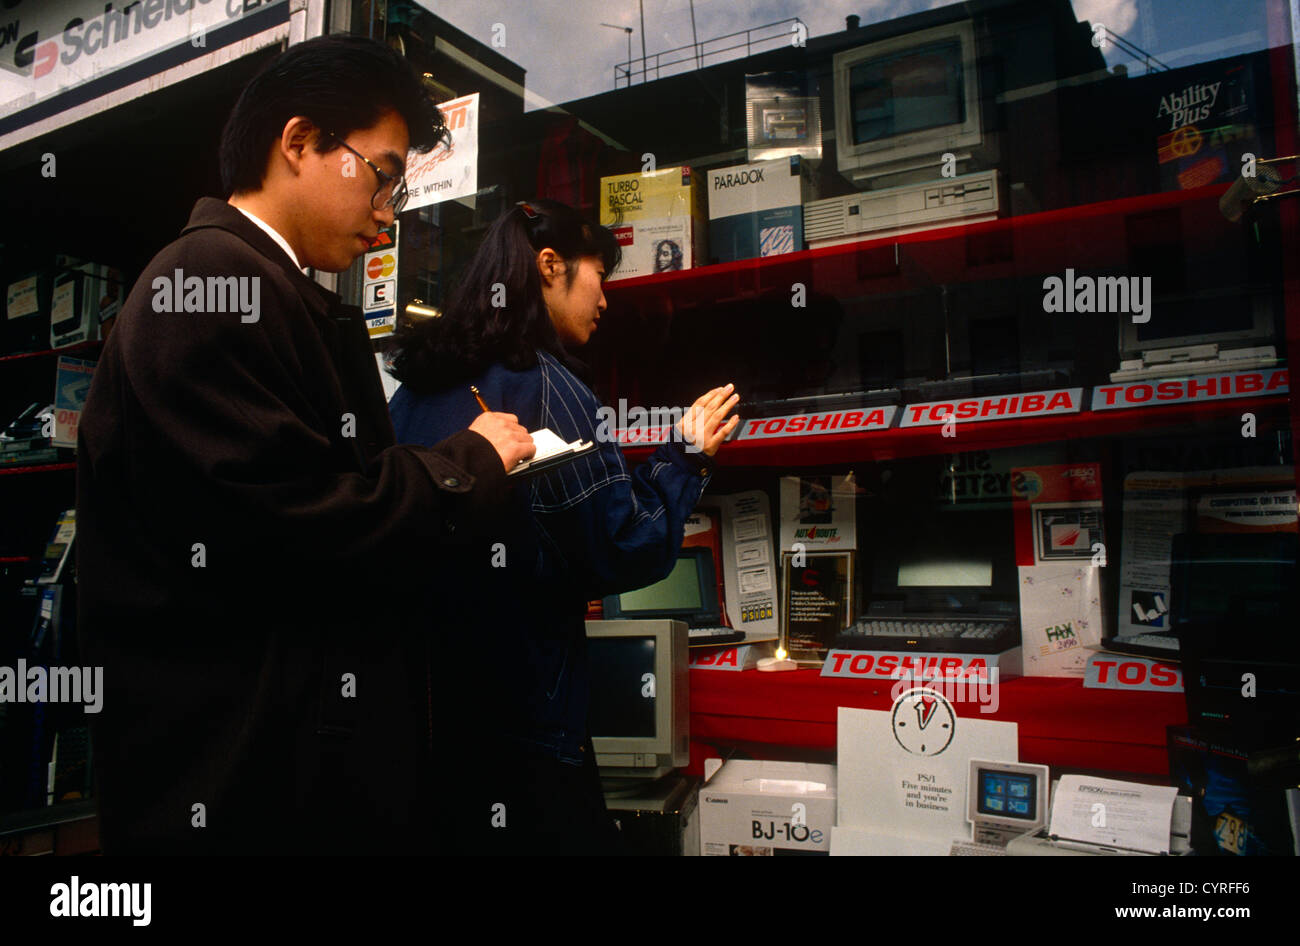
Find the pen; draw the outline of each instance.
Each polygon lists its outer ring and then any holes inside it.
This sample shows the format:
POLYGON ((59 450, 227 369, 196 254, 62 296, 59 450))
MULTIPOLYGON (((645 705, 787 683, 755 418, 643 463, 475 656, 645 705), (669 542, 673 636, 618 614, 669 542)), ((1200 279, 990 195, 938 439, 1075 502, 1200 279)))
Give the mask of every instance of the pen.
POLYGON ((479 391, 476 386, 471 385, 470 389, 482 411, 487 414, 490 410, 482 398, 479 391))

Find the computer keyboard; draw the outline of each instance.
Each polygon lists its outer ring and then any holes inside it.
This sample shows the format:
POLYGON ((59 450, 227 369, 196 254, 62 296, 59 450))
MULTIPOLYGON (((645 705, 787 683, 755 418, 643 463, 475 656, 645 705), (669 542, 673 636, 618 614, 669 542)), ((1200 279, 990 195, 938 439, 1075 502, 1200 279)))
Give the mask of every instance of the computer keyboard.
POLYGON ((1005 618, 919 617, 903 618, 862 618, 840 636, 836 646, 848 649, 871 649, 976 652, 989 653, 998 652, 1019 645, 1019 621, 1005 618))
POLYGON ((986 638, 994 637, 1006 622, 945 621, 939 622, 923 622, 912 620, 871 620, 859 622, 863 634, 878 636, 912 636, 986 638))
POLYGON ((1158 647, 1170 650, 1178 650, 1180 646, 1178 638, 1172 635, 1152 633, 1150 634, 1142 634, 1126 637, 1122 640, 1127 643, 1158 647))
POLYGON ((1007 849, 1001 846, 960 841, 954 841, 949 852, 949 856, 1007 856, 1007 849))
POLYGON ((1177 653, 1180 649, 1180 644, 1178 638, 1170 634, 1146 633, 1116 638, 1112 642, 1117 645, 1134 645, 1157 648, 1172 653, 1177 653))
POLYGON ((745 640, 745 633, 728 627, 719 626, 717 627, 693 627, 688 630, 688 642, 690 645, 735 643, 745 640))

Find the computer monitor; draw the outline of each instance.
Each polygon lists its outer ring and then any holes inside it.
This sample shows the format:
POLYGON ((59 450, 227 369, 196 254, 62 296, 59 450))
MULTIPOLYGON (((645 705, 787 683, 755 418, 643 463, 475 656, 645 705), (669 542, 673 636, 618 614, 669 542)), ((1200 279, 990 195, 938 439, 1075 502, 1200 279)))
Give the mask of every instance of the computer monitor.
POLYGON ((1291 743, 1300 737, 1300 637, 1294 631, 1300 598, 1298 562, 1300 558, 1300 536, 1293 532, 1231 532, 1178 534, 1173 537, 1171 560, 1172 625, 1179 641, 1189 723, 1210 730, 1226 730, 1243 743, 1291 743))
POLYGON ((1049 770, 1047 766, 1022 763, 971 759, 968 776, 967 817, 973 824, 973 840, 979 843, 1004 843, 1012 837, 1039 830, 1046 825, 1048 816, 1049 770))
POLYGON ((1230 631, 1236 650, 1258 656, 1273 649, 1300 655, 1292 634, 1281 631, 1295 621, 1298 538, 1296 531, 1250 532, 1183 533, 1173 536, 1171 558, 1171 583, 1174 587, 1172 624, 1175 630, 1192 627, 1222 627, 1230 631))
POLYGON ((646 587, 606 597, 603 602, 604 616, 608 619, 638 619, 673 618, 684 621, 691 627, 715 626, 721 624, 721 607, 718 596, 715 569, 711 550, 704 547, 683 548, 672 570, 664 579, 646 587))
POLYGON ((689 763, 689 684, 687 627, 679 620, 591 620, 586 623, 590 687, 589 727, 601 777, 657 778, 689 763))
POLYGON ((963 21, 873 43, 836 54, 833 61, 836 142, 839 173, 855 181, 929 164, 940 165, 942 154, 981 144, 982 138, 974 31, 971 21, 963 21))
POLYGON ((1217 298, 1203 305, 1183 304, 1175 311, 1157 311, 1145 322, 1137 323, 1127 318, 1120 320, 1120 359, 1136 359, 1160 350, 1212 344, 1230 348, 1272 346, 1276 343, 1275 320, 1272 306, 1269 298, 1256 294, 1242 293, 1236 298, 1217 298))

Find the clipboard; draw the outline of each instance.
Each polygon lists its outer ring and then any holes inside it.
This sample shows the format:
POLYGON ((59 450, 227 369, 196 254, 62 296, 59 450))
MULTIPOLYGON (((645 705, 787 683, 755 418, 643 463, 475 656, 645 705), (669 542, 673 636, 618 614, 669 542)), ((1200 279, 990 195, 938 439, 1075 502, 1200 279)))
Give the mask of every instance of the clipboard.
POLYGON ((510 478, 527 479, 532 476, 552 470, 597 451, 597 445, 590 441, 580 441, 566 442, 548 428, 543 428, 530 433, 537 451, 533 458, 522 462, 506 474, 510 478))

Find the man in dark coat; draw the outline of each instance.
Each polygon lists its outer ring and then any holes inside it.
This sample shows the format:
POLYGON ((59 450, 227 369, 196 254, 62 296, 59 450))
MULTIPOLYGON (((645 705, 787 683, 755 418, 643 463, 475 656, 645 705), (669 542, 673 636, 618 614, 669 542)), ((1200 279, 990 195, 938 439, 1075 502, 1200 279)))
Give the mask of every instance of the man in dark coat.
POLYGON ((441 119, 406 62, 380 43, 339 35, 293 46, 246 88, 224 131, 220 162, 230 200, 200 199, 180 237, 155 257, 134 287, 103 352, 81 419, 78 447, 78 533, 79 631, 85 663, 104 668, 103 710, 91 724, 105 853, 434 851, 425 829, 448 813, 431 787, 431 765, 454 765, 455 689, 425 671, 427 651, 461 629, 440 627, 430 605, 440 565, 485 526, 506 494, 506 471, 534 450, 512 415, 482 414, 470 428, 432 447, 397 447, 362 314, 308 277, 302 267, 336 272, 349 266, 404 202, 404 156, 432 147, 442 134, 441 119))

